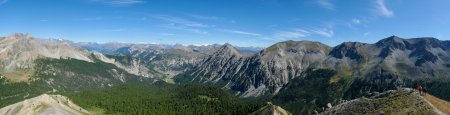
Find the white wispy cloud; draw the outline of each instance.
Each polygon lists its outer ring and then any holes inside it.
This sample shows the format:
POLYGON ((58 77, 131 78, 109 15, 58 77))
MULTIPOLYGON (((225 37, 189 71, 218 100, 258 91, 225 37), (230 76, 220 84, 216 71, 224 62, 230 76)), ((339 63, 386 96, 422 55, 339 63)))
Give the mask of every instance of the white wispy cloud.
POLYGON ((353 20, 352 18, 352 23, 355 24, 360 24, 361 22, 361 20, 354 18, 353 20))
POLYGON ((230 23, 236 23, 236 21, 234 20, 223 17, 212 16, 206 15, 190 14, 185 14, 188 16, 195 19, 202 20, 207 20, 216 21, 220 21, 230 23))
POLYGON ((328 0, 316 0, 317 4, 321 7, 327 9, 334 10, 335 9, 335 5, 331 2, 328 0))
POLYGON ((175 36, 177 34, 169 33, 160 33, 160 35, 167 36, 175 36))
POLYGON ((140 4, 145 2, 141 0, 140 0, 110 0, 110 2, 108 3, 115 5, 127 5, 140 4))
POLYGON ((50 20, 45 19, 42 19, 38 21, 42 22, 46 22, 50 20))
POLYGON ((174 29, 180 30, 187 31, 200 34, 207 34, 210 32, 199 29, 185 26, 181 25, 173 24, 175 23, 171 23, 166 25, 163 27, 174 29))
POLYGON ((108 5, 117 6, 128 6, 132 5, 145 3, 145 1, 143 0, 87 0, 91 2, 96 2, 103 3, 108 5))
POLYGON ((220 18, 213 16, 199 15, 191 14, 189 14, 187 15, 193 18, 207 20, 216 20, 220 18))
POLYGON ((301 29, 294 29, 291 31, 281 31, 273 34, 272 37, 276 38, 287 39, 298 38, 307 36, 309 33, 308 31, 301 29))
POLYGON ((239 34, 245 35, 256 36, 262 36, 260 34, 256 33, 248 32, 237 30, 223 29, 218 29, 221 31, 230 33, 239 34))
POLYGON ((189 20, 181 18, 175 17, 164 15, 160 15, 158 16, 154 16, 155 18, 160 19, 166 21, 170 23, 184 25, 182 26, 197 27, 210 27, 207 25, 202 23, 196 22, 189 20))
POLYGON ((210 32, 206 31, 197 29, 188 28, 184 28, 184 30, 185 30, 197 33, 202 34, 207 34, 210 32))
POLYGON ((333 27, 326 27, 328 28, 312 29, 308 29, 308 30, 296 28, 291 30, 292 31, 281 31, 273 34, 272 36, 273 38, 284 39, 289 39, 298 38, 307 37, 313 35, 317 35, 327 37, 329 38, 334 36, 334 32, 331 28, 333 27))
POLYGON ((88 17, 84 18, 80 18, 75 20, 88 21, 95 21, 102 20, 105 18, 101 17, 88 17))
POLYGON ((316 34, 319 35, 330 38, 331 37, 333 37, 334 33, 334 31, 330 29, 325 29, 327 28, 323 29, 319 29, 311 30, 311 32, 316 34))
POLYGON ((6 3, 7 2, 9 1, 7 0, 0 0, 0 5, 2 5, 6 3))
POLYGON ((378 14, 386 17, 390 17, 394 16, 394 12, 386 7, 385 1, 383 0, 376 0, 375 6, 375 10, 378 14))
POLYGON ((105 32, 117 32, 126 31, 126 29, 120 28, 116 29, 110 29, 102 30, 105 32))

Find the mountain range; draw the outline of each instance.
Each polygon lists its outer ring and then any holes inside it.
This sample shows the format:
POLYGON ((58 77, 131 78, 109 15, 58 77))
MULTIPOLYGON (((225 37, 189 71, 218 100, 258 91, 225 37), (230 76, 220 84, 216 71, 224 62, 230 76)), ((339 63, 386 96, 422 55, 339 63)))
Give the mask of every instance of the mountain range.
POLYGON ((446 101, 450 100, 450 77, 446 75, 450 74, 450 41, 442 41, 435 38, 416 38, 406 39, 395 36, 391 36, 374 43, 345 42, 334 47, 328 46, 319 42, 307 41, 286 41, 277 43, 267 48, 247 47, 235 47, 230 44, 216 45, 196 46, 153 44, 111 43, 100 44, 96 43, 77 43, 65 40, 45 39, 39 39, 27 34, 15 34, 0 38, 0 80, 2 84, 0 97, 0 107, 46 93, 69 93, 93 89, 103 89, 131 83, 158 84, 162 81, 172 84, 195 84, 220 88, 229 92, 242 99, 249 99, 259 101, 271 101, 294 114, 312 114, 325 111, 323 107, 340 104, 342 101, 355 99, 376 93, 408 87, 412 87, 419 82, 431 94, 446 101))

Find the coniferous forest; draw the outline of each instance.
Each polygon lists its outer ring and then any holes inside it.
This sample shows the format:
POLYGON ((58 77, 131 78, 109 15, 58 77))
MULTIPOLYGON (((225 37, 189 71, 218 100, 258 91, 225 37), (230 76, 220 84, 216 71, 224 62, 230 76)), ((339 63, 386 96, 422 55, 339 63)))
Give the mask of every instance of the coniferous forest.
POLYGON ((202 114, 207 115, 216 114, 231 115, 229 114, 238 115, 248 114, 255 111, 260 108, 264 104, 253 102, 245 102, 236 98, 227 92, 217 88, 195 85, 174 85, 162 83, 157 83, 152 85, 140 84, 127 84, 105 89, 95 90, 85 90, 71 95, 70 97, 73 102, 94 113, 113 114, 156 114, 154 115, 163 114, 202 114))

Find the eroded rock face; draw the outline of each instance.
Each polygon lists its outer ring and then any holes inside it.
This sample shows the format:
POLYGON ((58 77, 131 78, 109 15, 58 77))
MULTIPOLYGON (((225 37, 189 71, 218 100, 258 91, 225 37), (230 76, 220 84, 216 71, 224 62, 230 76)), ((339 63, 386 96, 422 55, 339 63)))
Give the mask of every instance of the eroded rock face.
MULTIPOLYGON (((163 78, 169 82, 172 77, 178 74, 185 72, 201 62, 203 60, 208 57, 222 46, 217 44, 207 45, 185 45, 177 44, 173 45, 163 44, 143 44, 121 43, 106 43, 102 44, 96 43, 72 43, 76 46, 84 48, 91 51, 101 52, 107 56, 115 59, 112 63, 128 71, 133 74, 151 78, 163 78), (161 75, 151 74, 153 73, 157 73, 161 75)), ((240 51, 242 56, 248 56, 260 51, 263 48, 255 47, 236 47, 236 49, 240 51)))
POLYGON ((258 53, 251 56, 246 57, 232 50, 223 50, 219 53, 215 53, 206 60, 201 61, 198 65, 186 72, 176 77, 179 82, 185 82, 210 83, 231 90, 242 97, 252 97, 264 95, 274 95, 292 79, 301 76, 308 68, 313 69, 329 69, 336 70, 341 77, 349 77, 354 80, 346 92, 347 98, 355 98, 347 95, 363 95, 368 92, 376 91, 380 92, 401 87, 408 87, 416 81, 423 79, 439 80, 441 78, 447 78, 446 74, 450 74, 450 58, 449 41, 440 41, 434 38, 421 38, 405 39, 394 36, 381 40, 374 44, 370 44, 354 42, 347 42, 332 48, 319 43, 303 41, 299 42, 291 41, 281 42, 269 47, 258 53))
POLYGON ((115 64, 128 69, 137 75, 141 75, 146 77, 157 78, 162 78, 166 77, 170 78, 191 68, 209 55, 213 53, 217 48, 214 46, 194 46, 172 45, 167 45, 145 44, 131 44, 130 46, 118 48, 115 55, 111 55, 116 58, 115 64), (163 76, 155 76, 150 73, 159 73, 163 76))
POLYGON ((92 61, 89 57, 90 53, 82 49, 74 48, 67 43, 63 41, 55 40, 43 40, 34 38, 30 35, 26 34, 14 34, 10 36, 0 39, 0 74, 4 75, 8 78, 13 81, 24 81, 28 80, 29 76, 33 73, 34 61, 40 58, 47 58, 58 59, 62 58, 66 59, 69 58, 92 62, 92 61))
POLYGON ((250 57, 243 57, 235 48, 228 44, 222 46, 219 50, 190 71, 182 74, 177 77, 178 81, 209 83, 216 84, 226 89, 230 89, 242 97, 251 97, 272 94, 276 94, 282 87, 284 85, 288 83, 290 79, 294 78, 300 75, 303 70, 312 67, 320 67, 320 61, 325 60, 325 58, 330 49, 329 47, 320 43, 304 41, 300 42, 289 41, 276 44, 250 57))
POLYGON ((360 54, 359 53, 358 49, 360 48, 358 47, 364 47, 364 45, 368 45, 368 44, 356 42, 347 42, 345 43, 344 43, 335 47, 330 53, 330 55, 336 58, 341 59, 345 57, 347 57, 353 60, 361 61, 363 58, 364 57, 360 54))

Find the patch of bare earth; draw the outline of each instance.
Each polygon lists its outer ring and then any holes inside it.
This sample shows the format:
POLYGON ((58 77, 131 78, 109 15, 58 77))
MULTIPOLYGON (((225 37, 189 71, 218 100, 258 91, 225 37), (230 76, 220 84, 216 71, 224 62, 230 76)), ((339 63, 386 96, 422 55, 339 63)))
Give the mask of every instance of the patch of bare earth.
POLYGON ((450 114, 450 103, 444 100, 438 98, 431 95, 427 95, 423 96, 424 98, 425 99, 431 104, 439 110, 445 114, 449 114, 448 115, 450 114))

